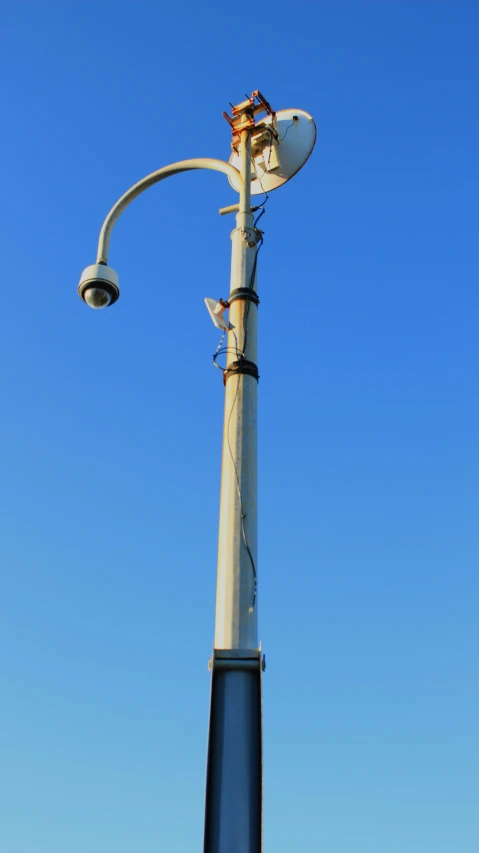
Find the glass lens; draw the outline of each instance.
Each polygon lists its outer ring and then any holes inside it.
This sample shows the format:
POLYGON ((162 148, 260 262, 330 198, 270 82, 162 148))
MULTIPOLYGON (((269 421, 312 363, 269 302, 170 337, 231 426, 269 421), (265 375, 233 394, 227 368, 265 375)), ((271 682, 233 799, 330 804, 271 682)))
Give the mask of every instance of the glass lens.
POLYGON ((84 295, 85 302, 92 308, 97 309, 107 307, 111 301, 111 297, 109 293, 102 288, 96 287, 92 287, 87 289, 84 295))

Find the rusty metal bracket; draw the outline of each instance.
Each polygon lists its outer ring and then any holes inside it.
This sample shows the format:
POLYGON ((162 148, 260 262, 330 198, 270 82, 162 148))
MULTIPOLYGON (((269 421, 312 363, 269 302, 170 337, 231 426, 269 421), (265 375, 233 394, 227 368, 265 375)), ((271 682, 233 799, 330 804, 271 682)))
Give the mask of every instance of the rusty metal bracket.
POLYGON ((246 96, 246 100, 236 105, 230 104, 232 111, 232 116, 223 111, 223 115, 229 124, 232 130, 232 147, 235 151, 239 145, 240 139, 241 131, 246 130, 253 130, 261 124, 257 121, 257 117, 263 114, 272 116, 272 121, 269 132, 277 136, 275 126, 275 121, 276 113, 266 99, 259 90, 255 90, 250 97, 246 96))

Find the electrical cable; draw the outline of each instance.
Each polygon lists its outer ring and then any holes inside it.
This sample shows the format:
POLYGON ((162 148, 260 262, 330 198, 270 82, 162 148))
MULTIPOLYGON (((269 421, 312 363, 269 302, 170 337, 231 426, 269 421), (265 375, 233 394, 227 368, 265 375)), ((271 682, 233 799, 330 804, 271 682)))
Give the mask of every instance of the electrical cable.
POLYGON ((239 391, 241 374, 238 374, 235 394, 229 415, 226 432, 228 447, 231 459, 233 463, 238 494, 240 505, 242 535, 244 544, 251 563, 254 581, 253 598, 250 612, 254 611, 256 601, 257 589, 257 572, 253 556, 249 544, 246 533, 244 521, 246 516, 244 510, 243 500, 238 471, 230 441, 230 427, 232 415, 235 407, 239 391))
MULTIPOLYGON (((238 374, 236 389, 228 420, 226 432, 229 453, 234 466, 238 495, 240 502, 241 521, 243 541, 250 560, 254 579, 253 603, 252 601, 251 613, 254 609, 256 600, 257 588, 257 573, 255 564, 248 540, 245 527, 245 515, 239 475, 230 440, 230 427, 232 415, 236 404, 239 390, 241 374, 238 374)), ((243 351, 239 356, 240 364, 245 358, 247 339, 247 320, 251 304, 251 300, 248 300, 243 315, 243 351)), ((253 291, 255 281, 258 255, 263 243, 263 235, 261 231, 261 236, 256 248, 248 289, 253 291)), ((266 198, 261 212, 254 222, 254 228, 264 212, 264 206, 268 197, 266 193, 266 198)))
MULTIPOLYGON (((225 338, 226 334, 226 330, 224 330, 221 336, 220 341, 216 350, 213 356, 213 360, 214 366, 224 372, 225 368, 218 364, 217 360, 219 356, 223 355, 227 355, 229 353, 234 353, 239 358, 240 352, 238 346, 238 340, 236 335, 233 329, 229 331, 231 331, 235 340, 235 346, 233 347, 227 345, 223 347, 223 342, 225 338)), ((243 352, 241 354, 244 358, 243 352)))
MULTIPOLYGON (((248 540, 245 527, 245 517, 243 499, 238 471, 230 440, 230 431, 231 421, 238 397, 241 373, 238 373, 235 393, 229 414, 226 429, 226 435, 228 448, 234 469, 238 495, 240 503, 242 538, 251 564, 254 581, 253 598, 250 612, 254 612, 257 592, 257 572, 254 558, 248 540)), ((219 369, 223 369, 217 362, 218 357, 235 351, 236 357, 240 364, 245 360, 247 340, 247 320, 249 315, 251 300, 247 300, 243 315, 243 348, 241 352, 238 347, 238 340, 234 332, 235 348, 228 346, 223 346, 226 330, 222 335, 217 349, 213 357, 214 365, 219 369)), ((257 266, 258 255, 264 241, 263 232, 258 230, 259 239, 257 240, 255 254, 248 288, 251 292, 254 288, 257 266)), ((261 179, 257 174, 258 181, 264 196, 263 202, 256 209, 261 211, 254 221, 253 227, 256 231, 259 220, 265 214, 265 206, 269 197, 262 184, 261 179)), ((253 157, 250 158, 254 167, 253 157)))
MULTIPOLYGON (((253 158, 250 153, 250 159, 259 184, 263 193, 265 197, 263 202, 259 205, 258 205, 256 209, 264 208, 264 207, 268 200, 269 196, 266 190, 264 189, 261 178, 258 174, 256 170, 256 166, 253 158)), ((259 216, 256 221, 260 218, 259 216)))
MULTIPOLYGON (((263 232, 260 232, 261 236, 256 246, 255 258, 253 263, 252 272, 248 289, 252 291, 254 289, 254 285, 256 273, 258 255, 264 241, 263 232)), ((248 338, 247 327, 247 321, 251 304, 251 300, 248 300, 243 316, 243 353, 246 353, 247 336, 248 338)), ((265 211, 263 210, 254 222, 254 228, 265 211)))
POLYGON ((294 122, 293 120, 290 125, 289 124, 285 131, 285 132, 281 138, 282 139, 278 139, 278 144, 282 142, 285 139, 290 128, 296 124, 295 120, 294 122))

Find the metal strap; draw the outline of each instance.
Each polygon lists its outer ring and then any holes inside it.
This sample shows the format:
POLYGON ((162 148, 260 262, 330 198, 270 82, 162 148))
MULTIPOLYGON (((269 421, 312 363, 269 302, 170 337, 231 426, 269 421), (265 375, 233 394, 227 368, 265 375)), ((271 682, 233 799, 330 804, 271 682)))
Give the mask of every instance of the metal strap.
POLYGON ((253 302, 254 304, 258 305, 260 301, 258 296, 256 292, 250 288, 235 288, 230 294, 227 301, 231 304, 238 299, 240 299, 253 302))
POLYGON ((223 372, 224 381, 225 385, 229 376, 234 375, 242 374, 251 376, 258 381, 259 377, 258 368, 256 364, 244 359, 240 359, 240 360, 230 363, 223 372))

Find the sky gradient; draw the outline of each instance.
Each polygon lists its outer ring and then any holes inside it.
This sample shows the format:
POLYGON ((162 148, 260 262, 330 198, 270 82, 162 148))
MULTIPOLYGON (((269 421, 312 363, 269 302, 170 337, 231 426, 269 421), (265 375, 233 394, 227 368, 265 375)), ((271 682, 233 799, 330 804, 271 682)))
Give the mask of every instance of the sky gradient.
POLYGON ((477 258, 479 7, 475 2, 266 2, 252 8, 221 4, 115 2, 4 4, 0 59, 7 88, 4 96, 1 355, 0 618, 0 850, 4 853, 184 853, 201 850, 210 677, 207 669, 213 638, 223 387, 211 358, 219 340, 202 299, 228 295, 231 219, 216 213, 236 198, 225 177, 207 172, 176 176, 138 198, 115 226, 109 260, 120 276, 121 299, 110 311, 91 312, 75 294, 81 270, 95 260, 98 231, 109 208, 130 185, 160 166, 189 157, 229 157, 229 128, 220 113, 258 87, 276 109, 296 107, 312 113, 319 127, 316 149, 302 172, 268 199, 260 259, 259 620, 268 665, 264 681, 264 853, 476 853, 479 848, 478 635, 478 262, 477 258))

